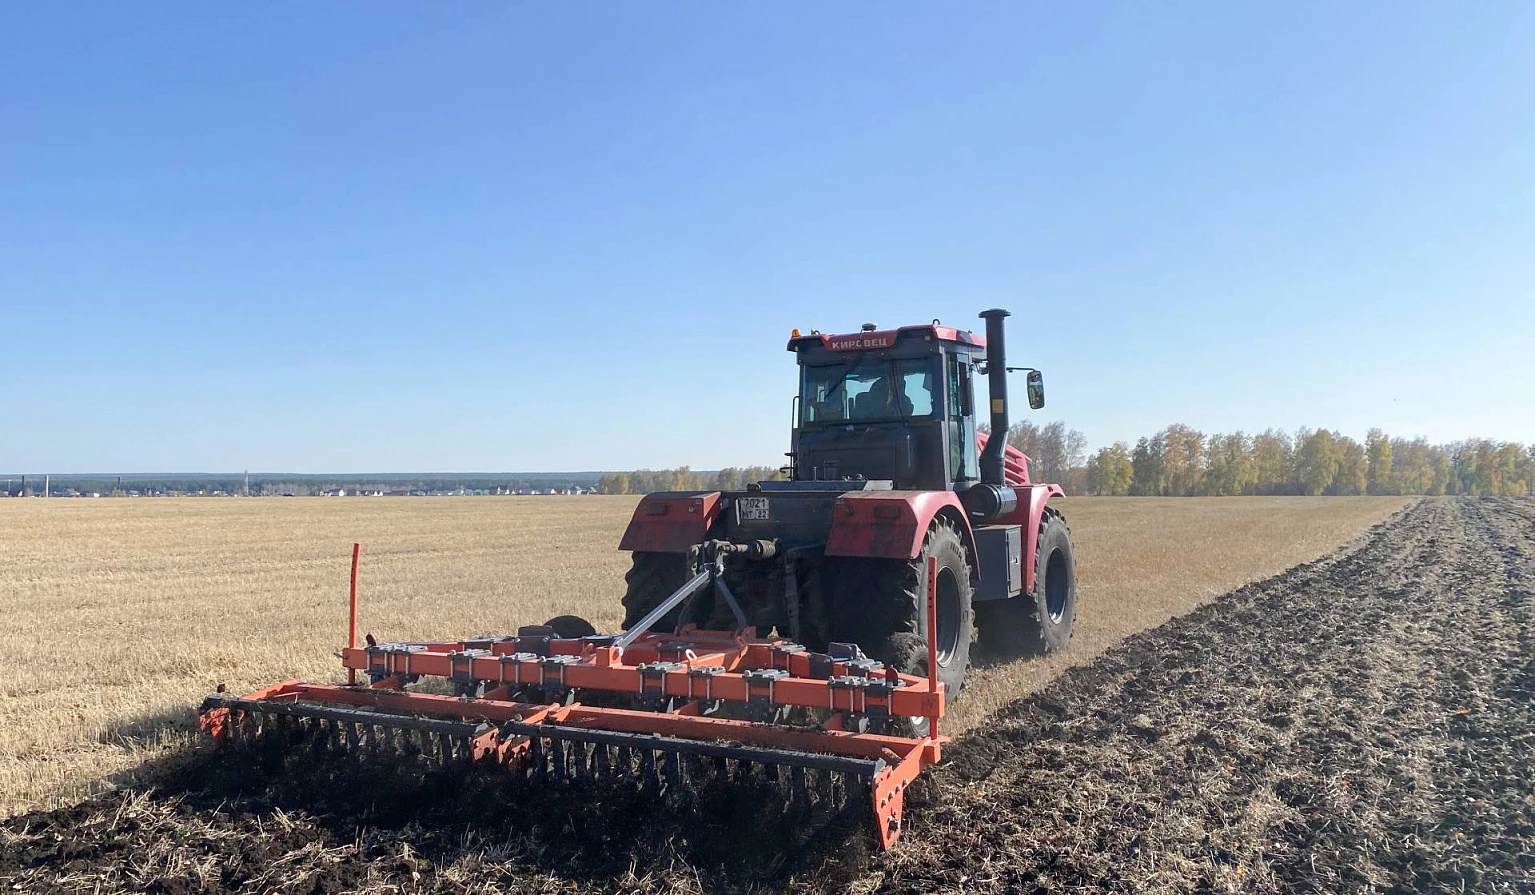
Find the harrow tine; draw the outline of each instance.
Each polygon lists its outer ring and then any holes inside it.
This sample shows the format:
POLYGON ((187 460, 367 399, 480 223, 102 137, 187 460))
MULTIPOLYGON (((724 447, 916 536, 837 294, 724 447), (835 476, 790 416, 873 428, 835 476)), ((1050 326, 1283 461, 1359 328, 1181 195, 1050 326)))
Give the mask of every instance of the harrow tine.
POLYGON ((668 750, 663 753, 663 773, 667 794, 677 794, 682 788, 681 781, 682 775, 680 757, 676 752, 668 750))
POLYGON ((657 770, 657 758, 656 751, 652 749, 641 749, 641 759, 643 770, 643 782, 642 787, 645 792, 658 793, 660 788, 660 780, 657 770))
POLYGON ((701 756, 685 756, 685 761, 683 765, 682 777, 684 786, 695 789, 704 786, 713 777, 714 765, 711 760, 701 756))
POLYGON ((805 806, 809 804, 810 798, 810 790, 806 772, 804 768, 796 766, 790 769, 790 794, 792 803, 798 806, 805 806))
POLYGON ((530 741, 530 747, 528 753, 528 758, 534 779, 541 781, 547 777, 545 763, 544 738, 540 736, 533 736, 530 741))
POLYGON ((326 730, 324 722, 316 720, 312 727, 312 731, 309 737, 309 751, 316 756, 323 755, 330 751, 330 742, 326 730))

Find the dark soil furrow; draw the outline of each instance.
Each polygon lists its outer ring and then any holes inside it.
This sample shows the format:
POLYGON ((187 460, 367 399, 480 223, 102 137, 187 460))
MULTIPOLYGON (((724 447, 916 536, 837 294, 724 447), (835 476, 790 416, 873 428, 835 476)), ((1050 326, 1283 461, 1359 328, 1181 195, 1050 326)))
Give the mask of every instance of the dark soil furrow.
MULTIPOLYGON (((1526 891, 1533 883, 1530 736, 1535 727, 1527 703, 1495 695, 1498 670, 1523 655, 1522 620, 1510 612, 1507 582, 1487 521, 1512 515, 1497 503, 1433 501, 1379 527, 1361 548, 1251 586, 1143 636, 1004 713, 1008 723, 957 744, 945 775, 964 777, 969 786, 939 786, 940 804, 920 818, 913 834, 968 843, 968 853, 945 845, 897 852, 884 858, 884 891, 938 890, 962 885, 978 891, 1091 888, 1131 891, 1526 891), (1017 818, 1007 829, 994 823, 1000 812, 1017 818)), ((1529 527, 1508 542, 1521 560, 1535 555, 1529 527)))
POLYGON ((914 791, 901 845, 875 854, 863 832, 831 831, 792 855, 766 833, 688 836, 704 820, 654 816, 634 805, 570 806, 550 800, 531 805, 537 825, 487 814, 485 804, 438 806, 408 823, 379 823, 379 811, 317 794, 295 799, 292 785, 224 804, 192 774, 177 793, 118 793, 65 810, 15 818, 0 826, 0 879, 23 891, 302 892, 377 891, 467 892, 596 889, 609 891, 1004 892, 1535 892, 1535 622, 1530 595, 1535 576, 1535 502, 1443 499, 1417 503, 1340 553, 1229 594, 1184 617, 1131 638, 1093 663, 1068 671, 1047 689, 1009 706, 948 748, 948 760, 914 791))

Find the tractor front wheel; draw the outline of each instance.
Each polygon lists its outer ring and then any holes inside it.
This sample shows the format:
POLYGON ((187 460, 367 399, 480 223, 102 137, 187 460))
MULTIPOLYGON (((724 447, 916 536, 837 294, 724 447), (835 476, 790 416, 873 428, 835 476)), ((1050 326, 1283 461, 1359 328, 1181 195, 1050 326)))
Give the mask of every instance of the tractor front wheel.
MULTIPOLYGON (((681 587, 689 579, 689 568, 686 554, 640 551, 632 553, 632 567, 625 577, 627 591, 621 601, 625 611, 623 627, 626 632, 681 587)), ((681 607, 677 607, 652 628, 659 632, 669 632, 676 629, 681 607)))

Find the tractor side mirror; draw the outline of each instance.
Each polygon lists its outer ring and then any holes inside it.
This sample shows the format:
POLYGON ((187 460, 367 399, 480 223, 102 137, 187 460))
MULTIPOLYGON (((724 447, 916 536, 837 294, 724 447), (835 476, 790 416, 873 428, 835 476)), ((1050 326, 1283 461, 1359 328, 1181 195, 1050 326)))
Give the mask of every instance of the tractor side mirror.
POLYGON ((1037 370, 1030 370, 1026 377, 1026 387, 1029 406, 1036 410, 1043 408, 1045 401, 1042 373, 1037 370))
POLYGON ((957 364, 959 404, 959 408, 961 416, 970 417, 973 413, 973 390, 971 368, 963 364, 957 364))

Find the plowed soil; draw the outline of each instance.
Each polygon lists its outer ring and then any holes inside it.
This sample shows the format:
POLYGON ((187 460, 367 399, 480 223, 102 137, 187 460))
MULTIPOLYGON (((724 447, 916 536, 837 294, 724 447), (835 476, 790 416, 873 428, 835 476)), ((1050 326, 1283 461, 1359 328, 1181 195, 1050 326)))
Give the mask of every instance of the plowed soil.
POLYGON ((1338 554, 1238 590, 1126 642, 994 715, 955 743, 908 806, 908 825, 896 850, 876 854, 861 828, 828 827, 806 843, 724 809, 681 817, 631 801, 598 805, 552 796, 521 796, 511 811, 492 789, 448 800, 429 777, 393 789, 383 780, 243 776, 210 755, 194 755, 162 773, 157 788, 116 793, 64 809, 19 816, 0 825, 0 884, 21 892, 294 892, 690 891, 1025 892, 1535 892, 1535 501, 1437 500, 1415 504, 1338 554))

